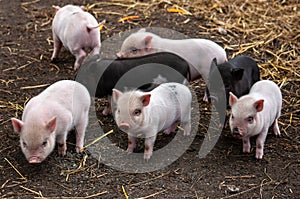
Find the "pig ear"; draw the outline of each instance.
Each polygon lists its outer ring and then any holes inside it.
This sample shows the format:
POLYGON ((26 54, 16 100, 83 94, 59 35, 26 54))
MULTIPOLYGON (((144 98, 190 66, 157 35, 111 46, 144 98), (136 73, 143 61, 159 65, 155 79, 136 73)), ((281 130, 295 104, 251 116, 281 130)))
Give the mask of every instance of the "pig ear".
POLYGON ((57 12, 60 8, 61 7, 53 5, 52 7, 56 9, 57 12))
POLYGON ((148 106, 150 102, 150 100, 151 94, 146 94, 140 97, 140 98, 143 104, 143 106, 148 106))
POLYGON ((229 99, 229 104, 231 107, 235 104, 238 99, 232 92, 229 92, 229 96, 230 94, 229 99))
POLYGON ((11 118, 11 121, 15 132, 20 133, 24 124, 22 121, 15 118, 11 118))
POLYGON ((254 104, 254 106, 257 112, 259 112, 263 110, 264 104, 264 100, 263 99, 256 101, 254 104))
POLYGON ((150 48, 152 46, 150 45, 153 37, 151 36, 146 36, 144 42, 145 40, 145 44, 146 48, 150 48))
POLYGON ((46 125, 46 129, 50 131, 51 133, 55 131, 56 127, 56 120, 57 122, 56 117, 53 117, 46 125))
POLYGON ((239 68, 233 68, 231 72, 233 78, 237 81, 241 80, 243 76, 244 70, 245 69, 239 68))
POLYGON ((138 32, 146 32, 146 29, 144 28, 140 28, 142 29, 138 30, 138 32))
POLYGON ((113 91, 113 101, 116 102, 117 102, 120 97, 123 93, 120 91, 116 89, 111 90, 113 91))

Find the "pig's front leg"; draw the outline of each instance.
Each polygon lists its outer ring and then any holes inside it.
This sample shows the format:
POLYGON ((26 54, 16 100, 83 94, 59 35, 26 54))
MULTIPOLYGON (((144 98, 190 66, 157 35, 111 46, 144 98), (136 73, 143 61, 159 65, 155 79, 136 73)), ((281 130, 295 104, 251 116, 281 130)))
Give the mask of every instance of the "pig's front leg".
POLYGON ((136 138, 132 136, 128 135, 128 146, 127 151, 128 153, 132 153, 134 150, 136 146, 136 138))
POLYGON ((250 141, 250 137, 245 137, 242 139, 243 143, 243 152, 251 153, 250 152, 251 146, 250 141))
POLYGON ((65 132, 61 135, 58 135, 56 139, 58 144, 58 151, 59 155, 64 156, 66 155, 67 145, 66 146, 66 141, 67 133, 69 132, 65 132))
POLYGON ((262 131, 258 136, 256 140, 256 156, 254 156, 258 159, 262 159, 263 155, 264 148, 264 144, 266 139, 268 129, 266 128, 262 130, 262 131))
POLYGON ((278 120, 276 118, 273 124, 273 129, 274 133, 276 136, 280 136, 280 132, 278 124, 278 120))
POLYGON ((84 50, 82 49, 78 49, 80 50, 72 51, 72 54, 74 54, 76 58, 76 60, 74 66, 74 70, 76 71, 78 70, 80 66, 83 62, 86 56, 86 54, 84 50))
POLYGON ((145 143, 144 158, 145 160, 149 160, 151 157, 153 153, 153 149, 154 143, 156 139, 156 134, 155 136, 149 137, 145 139, 145 143))

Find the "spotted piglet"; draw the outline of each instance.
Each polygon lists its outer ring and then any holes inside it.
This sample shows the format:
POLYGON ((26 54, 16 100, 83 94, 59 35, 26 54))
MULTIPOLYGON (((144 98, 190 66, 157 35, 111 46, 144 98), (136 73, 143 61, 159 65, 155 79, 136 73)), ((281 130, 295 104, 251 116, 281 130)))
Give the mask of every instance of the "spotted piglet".
POLYGON ((257 135, 256 144, 256 158, 261 160, 263 156, 264 144, 268 131, 269 127, 272 126, 275 135, 280 135, 280 131, 278 125, 278 119, 281 113, 282 101, 282 95, 280 90, 278 86, 273 82, 269 80, 262 80, 257 82, 256 82, 250 90, 249 94, 243 96, 238 99, 234 94, 230 93, 229 102, 231 107, 230 126, 231 131, 234 137, 241 138, 243 141, 243 152, 250 152, 251 145, 250 144, 250 137, 257 135))
POLYGON ((58 6, 54 6, 56 13, 53 20, 52 27, 54 46, 54 50, 52 55, 51 60, 53 60, 58 57, 58 55, 63 44, 65 48, 69 50, 76 58, 74 66, 75 72, 80 66, 83 62, 86 56, 85 50, 88 49, 92 50, 91 53, 92 55, 99 54, 101 45, 100 37, 100 33, 99 26, 105 23, 105 20, 100 23, 89 13, 83 11, 83 7, 76 6, 72 5, 67 5, 61 8, 58 6))
POLYGON ((84 142, 85 130, 88 123, 88 115, 90 104, 90 94, 84 86, 77 82, 69 80, 63 80, 53 84, 43 91, 43 92, 29 100, 24 109, 21 120, 14 118, 11 119, 14 130, 20 134, 20 140, 21 148, 25 156, 29 163, 40 163, 53 151, 55 144, 55 140, 58 144, 59 155, 66 155, 66 140, 68 132, 75 127, 76 133, 76 151, 81 153, 84 142))
POLYGON ((191 104, 192 96, 188 87, 178 83, 164 83, 154 89, 150 92, 143 92, 138 90, 130 91, 123 93, 119 90, 113 89, 113 100, 116 104, 115 119, 117 125, 120 129, 128 134, 128 146, 127 151, 132 153, 136 145, 136 137, 145 137, 145 142, 144 159, 148 160, 152 156, 154 143, 158 132, 162 130, 166 133, 174 132, 180 120, 181 121, 181 125, 184 130, 184 135, 189 135, 191 130, 191 104))

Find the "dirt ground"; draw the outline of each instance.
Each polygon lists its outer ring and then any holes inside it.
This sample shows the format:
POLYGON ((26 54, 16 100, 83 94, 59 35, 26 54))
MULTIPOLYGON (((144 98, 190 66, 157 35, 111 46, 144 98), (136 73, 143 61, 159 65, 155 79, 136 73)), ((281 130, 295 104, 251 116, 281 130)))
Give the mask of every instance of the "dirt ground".
MULTIPOLYGON (((64 49, 61 53, 58 62, 50 64, 50 58, 53 50, 51 24, 55 10, 50 6, 55 5, 63 6, 67 2, 58 0, 46 1, 0 0, 1 42, 0 77, 0 198, 150 198, 300 198, 300 153, 299 118, 300 98, 299 47, 300 39, 299 4, 298 0, 284 1, 239 1, 214 0, 180 1, 155 1, 111 0, 95 2, 74 0, 67 3, 90 6, 89 11, 100 21, 105 18, 107 22, 101 32, 103 41, 119 33, 136 28, 152 26, 173 29, 190 37, 211 39, 225 48, 229 58, 241 54, 246 54, 254 58, 261 68, 261 78, 273 80, 281 87, 283 98, 282 115, 279 120, 282 137, 277 137, 270 131, 265 144, 265 154, 262 160, 255 160, 255 143, 253 139, 251 154, 242 153, 242 142, 232 138, 226 125, 214 149, 204 158, 197 157, 201 144, 205 138, 210 114, 210 105, 202 102, 203 90, 204 86, 202 81, 193 83, 197 94, 201 114, 197 134, 194 140, 186 152, 170 165, 156 171, 144 173, 128 173, 119 171, 108 166, 90 155, 88 149, 82 154, 76 154, 74 147, 74 137, 71 132, 68 141, 68 152, 65 158, 60 157, 56 150, 43 162, 37 166, 28 164, 19 146, 19 135, 13 132, 10 117, 21 118, 23 106, 28 100, 42 91, 48 85, 62 79, 75 79, 75 73, 73 69, 74 57, 64 49), (177 5, 191 12, 186 14, 170 13, 166 9, 177 5), (139 15, 140 19, 123 23, 118 23, 119 18, 130 15, 139 15)), ((124 149, 128 146, 126 136, 118 131, 112 116, 104 117, 100 114, 105 104, 96 102, 98 119, 102 122, 104 131, 115 130, 109 137, 116 145, 124 149)), ((161 148, 174 137, 160 134, 155 144, 155 149, 161 148)), ((143 151, 143 145, 138 152, 143 151)))

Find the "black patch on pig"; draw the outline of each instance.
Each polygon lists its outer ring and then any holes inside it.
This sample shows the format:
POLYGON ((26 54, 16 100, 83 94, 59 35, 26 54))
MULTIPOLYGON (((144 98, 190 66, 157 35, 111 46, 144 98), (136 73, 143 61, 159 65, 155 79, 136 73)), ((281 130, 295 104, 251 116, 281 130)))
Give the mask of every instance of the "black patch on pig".
POLYGON ((150 91, 158 86, 157 84, 153 84, 153 79, 160 75, 167 79, 168 82, 172 82, 183 83, 184 79, 190 77, 189 64, 182 58, 172 53, 165 52, 161 52, 140 57, 132 58, 105 59, 101 59, 99 55, 88 57, 81 66, 77 74, 76 81, 81 83, 86 86, 89 91, 91 96, 100 98, 112 95, 112 89, 115 88, 124 92, 125 87, 129 89, 138 88, 142 89, 144 91, 150 91), (131 70, 137 71, 133 78, 120 84, 119 80, 131 70))

